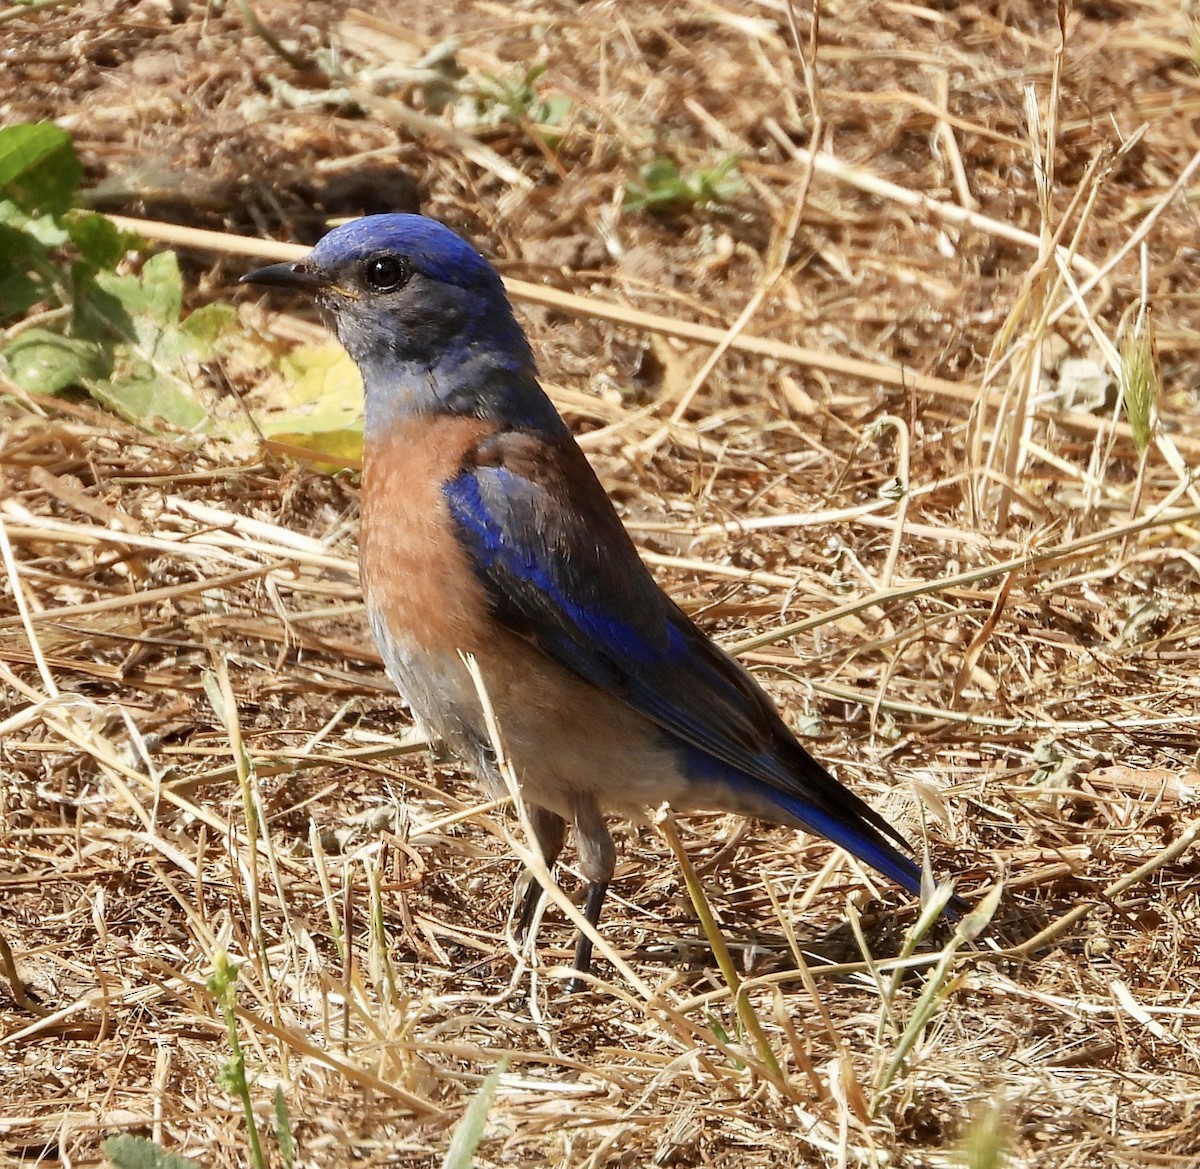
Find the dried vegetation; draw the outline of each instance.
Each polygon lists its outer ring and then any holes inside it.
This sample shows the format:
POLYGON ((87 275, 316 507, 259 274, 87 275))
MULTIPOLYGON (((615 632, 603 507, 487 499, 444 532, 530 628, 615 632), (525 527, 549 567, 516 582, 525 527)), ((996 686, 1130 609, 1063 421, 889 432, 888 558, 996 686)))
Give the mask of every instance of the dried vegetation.
MULTIPOLYGON (((311 243, 327 216, 419 207, 472 235, 517 284, 545 376, 667 589, 756 670, 821 757, 917 839, 968 895, 1007 882, 987 934, 940 961, 937 933, 892 981, 915 909, 820 841, 713 815, 679 825, 777 1064, 742 1033, 666 839, 652 824, 620 828, 621 863, 604 934, 632 969, 593 995, 561 995, 571 926, 548 910, 535 961, 511 940, 512 822, 412 738, 362 624, 354 563, 355 483, 264 452, 249 462, 216 443, 133 430, 80 400, 5 399, 0 447, 0 940, 0 1164, 87 1164, 106 1134, 139 1131, 210 1166, 246 1164, 245 1118, 218 1076, 229 1042, 206 981, 221 950, 240 958, 239 1029, 271 1158, 271 1092, 283 1088, 303 1165, 436 1165, 484 1076, 506 1057, 477 1165, 985 1165, 989 1130, 1017 1166, 1186 1165, 1200 1147, 1194 790, 1200 668, 1200 420, 1194 194, 1200 85, 1187 13, 1166 0, 1076 4, 1063 46, 1054 4, 828 3, 811 88, 777 0, 413 5, 261 2, 256 15, 288 43, 289 63, 250 30, 238 5, 85 2, 1 13, 3 121, 53 117, 73 132, 104 208, 173 224, 311 243), (622 209, 628 184, 658 156, 718 195, 662 214, 622 209), (1162 374, 1144 455, 1117 386, 1141 337, 1162 374), (428 53, 453 35, 462 78, 428 53), (825 146, 805 186, 815 127, 825 146), (924 1028, 918 1001, 940 986, 924 1028)), ((225 296, 256 250, 185 249, 196 304, 225 296)), ((247 319, 282 346, 307 327, 247 304, 247 319)), ((215 385, 250 393, 254 373, 234 369, 215 385)))

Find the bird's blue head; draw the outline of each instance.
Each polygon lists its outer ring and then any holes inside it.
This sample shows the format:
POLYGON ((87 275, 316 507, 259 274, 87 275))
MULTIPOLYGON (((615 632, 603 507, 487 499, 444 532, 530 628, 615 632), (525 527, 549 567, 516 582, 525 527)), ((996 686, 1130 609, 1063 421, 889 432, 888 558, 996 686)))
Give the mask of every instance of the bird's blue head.
POLYGON ((413 214, 385 214, 366 217, 338 227, 322 238, 305 262, 308 269, 349 276, 349 283, 364 285, 367 293, 389 293, 405 282, 403 277, 418 275, 483 296, 503 297, 501 282, 492 267, 477 250, 446 226, 425 216, 413 214))
POLYGON ((403 416, 432 411, 471 415, 519 425, 553 425, 558 418, 538 385, 530 347, 512 312, 498 273, 477 250, 446 226, 418 214, 386 214, 367 217, 334 229, 302 261, 272 265, 241 277, 244 282, 284 286, 313 293, 343 344, 362 372, 366 394, 368 431, 403 416))

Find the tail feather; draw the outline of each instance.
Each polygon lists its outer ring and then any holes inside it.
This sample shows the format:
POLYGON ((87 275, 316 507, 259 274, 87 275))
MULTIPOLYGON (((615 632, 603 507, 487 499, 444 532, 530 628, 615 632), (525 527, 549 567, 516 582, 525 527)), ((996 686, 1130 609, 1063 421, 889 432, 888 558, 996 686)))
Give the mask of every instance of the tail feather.
MULTIPOLYGON (((920 897, 922 872, 921 867, 912 857, 904 855, 871 823, 863 821, 849 821, 845 815, 832 814, 788 793, 768 790, 763 793, 785 812, 811 831, 822 835, 914 895, 920 897)), ((952 894, 943 912, 956 919, 963 917, 973 906, 958 894, 952 894)), ((892 830, 897 839, 903 839, 892 830)))
MULTIPOLYGON (((922 868, 910 854, 912 848, 903 835, 849 789, 841 786, 805 753, 806 770, 819 776, 821 800, 765 783, 697 749, 684 748, 685 770, 691 780, 698 781, 716 797, 708 806, 724 806, 731 810, 799 826, 812 833, 825 837, 913 895, 921 896, 922 868)), ((956 919, 970 910, 970 904, 956 895, 949 900, 945 911, 956 919)), ((804 776, 810 784, 814 776, 804 776)))
POLYGON ((921 888, 921 869, 913 858, 902 853, 871 824, 864 821, 849 822, 847 817, 829 813, 793 795, 776 790, 764 789, 763 794, 790 817, 800 822, 809 831, 827 838, 909 892, 919 896, 921 888))

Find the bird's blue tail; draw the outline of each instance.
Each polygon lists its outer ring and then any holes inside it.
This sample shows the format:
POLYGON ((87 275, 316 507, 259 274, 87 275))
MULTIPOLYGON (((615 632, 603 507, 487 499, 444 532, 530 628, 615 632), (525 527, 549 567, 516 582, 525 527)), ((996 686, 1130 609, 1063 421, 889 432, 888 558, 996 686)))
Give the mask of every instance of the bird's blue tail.
POLYGON ((844 814, 831 814, 792 794, 756 785, 760 793, 789 816, 803 824, 810 832, 827 838, 912 894, 919 896, 921 889, 921 869, 913 858, 903 854, 872 825, 865 822, 852 823, 844 814))
MULTIPOLYGON (((694 747, 684 747, 685 771, 691 780, 716 785, 708 790, 715 794, 712 806, 725 806, 732 810, 798 826, 833 842, 916 897, 921 895, 921 867, 905 850, 912 850, 905 838, 853 792, 834 781, 825 770, 793 741, 796 769, 802 771, 804 784, 813 794, 804 794, 765 782, 694 747), (722 799, 720 793, 727 793, 728 799, 722 799)), ((947 904, 947 912, 958 918, 970 909, 970 904, 956 895, 947 904)))
MULTIPOLYGON (((765 790, 763 784, 758 790, 788 815, 796 819, 812 832, 822 835, 917 897, 921 894, 921 867, 913 858, 902 853, 871 823, 866 821, 852 822, 846 814, 832 814, 792 794, 774 790, 765 790)), ((944 912, 957 920, 971 910, 971 904, 954 893, 947 902, 944 912)))

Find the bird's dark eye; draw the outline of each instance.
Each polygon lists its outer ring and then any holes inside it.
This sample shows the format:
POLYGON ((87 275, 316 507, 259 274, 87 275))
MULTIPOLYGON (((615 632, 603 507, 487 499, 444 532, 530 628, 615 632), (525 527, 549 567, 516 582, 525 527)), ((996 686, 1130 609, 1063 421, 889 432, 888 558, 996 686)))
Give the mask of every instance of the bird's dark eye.
POLYGON ((395 255, 387 254, 372 257, 365 262, 363 272, 366 283, 373 291, 381 293, 393 292, 406 283, 410 275, 409 266, 403 258, 395 255))

